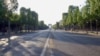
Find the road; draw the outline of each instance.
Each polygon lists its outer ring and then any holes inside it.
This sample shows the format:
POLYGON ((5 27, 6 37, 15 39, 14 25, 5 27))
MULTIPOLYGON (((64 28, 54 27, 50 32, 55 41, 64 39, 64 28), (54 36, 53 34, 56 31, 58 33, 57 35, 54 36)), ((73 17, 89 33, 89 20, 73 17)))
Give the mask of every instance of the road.
POLYGON ((18 36, 12 36, 15 38, 12 38, 12 45, 11 45, 12 47, 7 49, 2 52, 4 55, 2 56, 100 56, 100 38, 95 36, 85 35, 72 33, 66 32, 62 30, 45 30, 41 31, 34 33, 24 35, 18 36))

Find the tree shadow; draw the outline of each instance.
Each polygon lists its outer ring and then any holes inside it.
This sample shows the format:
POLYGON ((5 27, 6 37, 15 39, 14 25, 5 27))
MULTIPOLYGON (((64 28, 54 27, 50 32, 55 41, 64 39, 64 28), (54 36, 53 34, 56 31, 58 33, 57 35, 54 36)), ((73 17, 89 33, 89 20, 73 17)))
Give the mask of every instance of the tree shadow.
MULTIPOLYGON (((44 35, 39 33, 39 34, 36 34, 34 37, 32 34, 28 34, 33 36, 29 37, 26 37, 24 38, 20 36, 19 35, 19 40, 18 38, 14 40, 10 41, 13 43, 11 43, 12 45, 11 46, 13 47, 6 46, 4 50, 2 50, 2 53, 7 54, 5 53, 11 52, 10 56, 40 56, 41 52, 43 48, 44 47, 39 47, 36 45, 35 44, 29 45, 26 47, 21 44, 22 43, 24 43, 28 41, 32 42, 36 42, 38 45, 38 42, 45 43, 45 41, 39 40, 37 39, 41 38, 45 38, 46 39, 48 35, 48 33, 47 32, 43 32, 44 34, 44 35), (41 36, 35 37, 38 35, 41 34, 39 35, 41 36), (22 38, 22 39, 21 40, 21 38, 22 38)), ((29 42, 29 44, 30 44, 30 43, 29 42)), ((9 55, 8 54, 8 56, 9 56, 9 55)))
MULTIPOLYGON (((8 52, 11 52, 11 54, 7 55, 9 56, 9 55, 12 56, 40 56, 41 53, 44 47, 38 47, 35 45, 30 45, 27 47, 25 47, 21 45, 17 42, 13 44, 15 45, 12 47, 10 47, 2 51, 4 54, 8 52)), ((56 49, 52 49, 52 50, 54 54, 52 55, 57 56, 72 56, 61 51, 56 49)), ((46 51, 45 56, 51 56, 50 52, 48 51, 52 48, 47 48, 46 51)))
MULTIPOLYGON (((34 45, 27 47, 25 47, 19 44, 19 43, 15 43, 14 42, 15 46, 8 48, 4 49, 6 50, 1 51, 5 54, 8 52, 11 52, 10 56, 39 56, 41 49, 39 48, 34 45), (39 53, 37 50, 36 52, 37 48, 39 49, 39 53), (34 51, 30 51, 30 49, 32 50, 34 51), (35 49, 34 50, 34 48, 35 48, 35 49)), ((8 54, 8 56, 9 56, 9 55, 8 54)))
MULTIPOLYGON (((43 33, 38 37, 33 36, 28 38, 24 38, 21 40, 17 40, 18 41, 12 40, 13 44, 12 42, 13 47, 8 48, 2 51, 4 54, 8 52, 11 52, 10 56, 40 56, 41 53, 43 49, 43 47, 41 47, 34 45, 28 45, 28 47, 24 47, 24 46, 20 44, 20 41, 22 41, 24 44, 24 41, 33 41, 37 42, 38 41, 43 43, 44 42, 45 44, 45 41, 41 41, 37 39, 34 38, 47 38, 47 37, 49 34, 49 33, 45 32, 43 33)), ((68 33, 62 32, 64 33, 58 32, 53 32, 55 33, 51 33, 50 32, 50 37, 53 37, 50 39, 61 41, 66 43, 69 42, 67 43, 72 43, 86 45, 91 45, 100 46, 100 38, 92 38, 92 36, 86 35, 76 34, 72 33, 68 33)), ((54 54, 52 55, 57 56, 73 56, 71 55, 66 53, 59 50, 55 48, 56 49, 52 49, 52 50, 54 54)), ((46 52, 46 55, 44 56, 50 56, 51 55, 49 51, 47 51, 51 48, 48 48, 46 52)))

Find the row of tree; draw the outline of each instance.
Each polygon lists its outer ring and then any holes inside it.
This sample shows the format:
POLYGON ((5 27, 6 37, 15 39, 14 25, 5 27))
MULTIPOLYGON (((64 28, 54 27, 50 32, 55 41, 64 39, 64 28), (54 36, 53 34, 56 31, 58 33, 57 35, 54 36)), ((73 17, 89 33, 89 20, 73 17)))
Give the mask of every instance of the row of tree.
POLYGON ((10 32, 8 31, 12 32, 11 31, 17 32, 21 32, 23 30, 27 30, 28 33, 29 30, 33 30, 44 29, 48 27, 43 23, 45 22, 41 21, 39 23, 38 18, 38 13, 34 11, 31 11, 30 7, 29 9, 28 9, 24 7, 23 6, 20 10, 20 14, 16 13, 15 12, 18 7, 18 3, 17 0, 9 0, 9 3, 8 0, 0 0, 0 32, 8 32, 6 31, 10 32))
POLYGON ((38 28, 38 14, 34 11, 29 10, 31 9, 27 9, 23 7, 20 9, 20 17, 19 22, 22 29, 27 30, 37 30, 38 28))
POLYGON ((38 26, 39 24, 38 29, 45 30, 43 29, 48 29, 49 27, 43 22, 45 21, 39 21, 39 22, 38 26))
POLYGON ((8 28, 10 32, 10 21, 12 21, 13 16, 14 16, 16 15, 12 13, 18 8, 18 4, 17 0, 10 0, 8 3, 8 0, 0 0, 0 31, 5 32, 6 32, 8 28))
POLYGON ((36 11, 31 11, 31 9, 27 9, 24 7, 23 6, 20 10, 20 14, 16 13, 15 12, 18 7, 18 3, 17 0, 0 0, 0 33, 6 33, 7 31, 8 35, 7 33, 8 37, 7 36, 9 45, 10 47, 11 43, 10 40, 11 42, 10 38, 12 31, 13 33, 24 32, 22 31, 27 32, 29 32, 33 30, 44 29, 48 28, 49 27, 45 25, 43 21, 40 21, 39 23, 38 18, 38 13, 34 12, 36 11))
POLYGON ((91 31, 95 30, 99 31, 97 30, 100 30, 100 0, 87 0, 86 3, 85 7, 84 5, 80 10, 78 6, 76 6, 70 5, 68 11, 68 13, 63 13, 63 21, 62 19, 63 23, 63 27, 66 29, 70 29, 75 30, 75 29, 79 29, 83 30, 81 29, 86 30, 86 29, 89 30, 90 28, 91 31))
POLYGON ((39 21, 38 18, 38 14, 34 11, 29 10, 31 9, 27 9, 23 7, 20 9, 20 20, 19 21, 22 29, 23 28, 25 30, 39 30, 40 29, 41 30, 49 28, 48 27, 44 22, 45 21, 39 21))

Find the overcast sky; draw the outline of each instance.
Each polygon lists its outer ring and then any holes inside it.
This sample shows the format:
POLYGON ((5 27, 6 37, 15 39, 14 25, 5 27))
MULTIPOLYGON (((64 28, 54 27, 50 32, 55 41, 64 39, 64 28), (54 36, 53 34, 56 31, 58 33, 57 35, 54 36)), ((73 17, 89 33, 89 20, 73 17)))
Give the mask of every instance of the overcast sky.
POLYGON ((36 11, 39 15, 39 20, 43 20, 46 24, 55 24, 56 22, 61 20, 62 18, 62 14, 63 12, 67 12, 68 10, 68 6, 70 5, 81 6, 82 7, 85 3, 86 0, 18 0, 19 4, 19 9, 22 7, 31 8, 31 10, 36 11))

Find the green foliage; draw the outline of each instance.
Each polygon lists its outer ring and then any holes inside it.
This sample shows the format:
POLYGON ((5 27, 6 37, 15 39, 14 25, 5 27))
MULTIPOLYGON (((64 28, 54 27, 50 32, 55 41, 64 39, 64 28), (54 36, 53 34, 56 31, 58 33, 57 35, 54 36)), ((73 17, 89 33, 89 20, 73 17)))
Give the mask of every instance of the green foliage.
POLYGON ((100 0, 87 0, 88 5, 89 3, 90 9, 90 14, 92 15, 96 15, 100 16, 100 0))
MULTIPOLYGON (((0 0, 0 26, 4 28, 6 28, 7 27, 8 29, 8 22, 10 22, 9 28, 10 26, 12 31, 13 30, 17 28, 18 30, 19 28, 22 29, 24 25, 25 29, 27 28, 27 30, 31 29, 35 29, 33 30, 38 29, 38 14, 34 11, 29 10, 31 9, 27 9, 23 7, 20 9, 20 14, 19 15, 13 12, 18 8, 18 4, 17 0, 10 0, 10 2, 8 5, 7 0, 0 0)), ((0 29, 1 31, 1 27, 0 29)))
MULTIPOLYGON (((15 14, 13 12, 17 9, 18 6, 18 3, 17 0, 10 0, 10 3, 8 5, 7 0, 0 0, 0 25, 1 27, 0 30, 2 30, 1 28, 3 28, 4 29, 8 27, 8 22, 11 21, 11 24, 14 23, 12 21, 14 21, 12 18, 14 18, 15 17, 15 14)), ((16 20, 15 20, 16 21, 16 20)), ((7 30, 7 29, 6 29, 7 30)))
POLYGON ((41 30, 49 28, 44 22, 45 21, 40 21, 39 24, 39 29, 41 29, 41 30))
POLYGON ((68 13, 63 13, 62 17, 63 15, 62 23, 63 21, 63 25, 65 28, 66 24, 68 13))
POLYGON ((32 26, 34 30, 38 28, 38 14, 34 11, 29 10, 31 9, 27 9, 23 7, 20 9, 20 22, 22 26, 28 26, 30 28, 31 27, 32 29, 32 26))
MULTIPOLYGON (((76 26, 76 27, 79 26, 79 27, 85 26, 85 25, 91 24, 91 26, 95 27, 95 25, 94 25, 97 20, 97 23, 99 24, 100 22, 99 20, 100 19, 100 0, 87 0, 86 5, 82 7, 81 11, 78 6, 71 5, 69 6, 68 13, 67 13, 68 15, 64 16, 64 14, 63 14, 63 19, 62 20, 63 20, 63 24, 64 26, 69 26, 69 27, 72 27, 73 25, 76 26), (94 25, 94 26, 93 25, 94 25)), ((99 27, 100 25, 98 25, 99 27)))
POLYGON ((20 15, 19 15, 15 13, 11 16, 11 23, 20 23, 18 22, 20 19, 20 15))
POLYGON ((7 11, 6 7, 4 7, 5 3, 4 5, 4 0, 0 0, 0 24, 1 24, 7 20, 5 18, 7 17, 5 16, 7 11))
POLYGON ((76 6, 71 6, 73 5, 69 6, 68 14, 66 20, 66 25, 72 25, 77 23, 78 22, 78 18, 79 8, 76 6))

